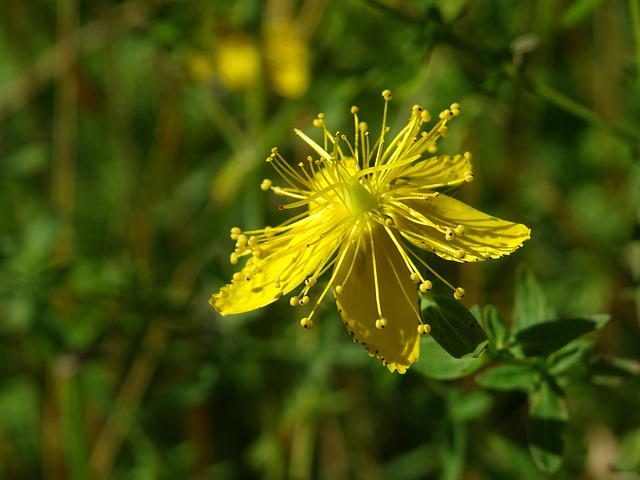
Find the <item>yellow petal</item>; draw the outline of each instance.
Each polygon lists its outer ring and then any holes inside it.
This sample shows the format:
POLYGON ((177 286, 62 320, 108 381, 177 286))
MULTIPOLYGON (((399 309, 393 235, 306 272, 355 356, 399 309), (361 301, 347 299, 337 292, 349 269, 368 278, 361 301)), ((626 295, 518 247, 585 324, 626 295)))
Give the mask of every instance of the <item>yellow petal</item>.
POLYGON ((511 253, 521 246, 523 242, 530 238, 530 229, 524 225, 502 220, 479 211, 447 195, 442 194, 427 200, 408 200, 397 203, 390 208, 388 213, 403 236, 413 244, 423 249, 432 250, 440 256, 448 260, 466 262, 497 258, 511 253), (442 230, 448 228, 462 233, 449 235, 450 240, 442 230))
POLYGON ((423 188, 437 188, 441 186, 459 185, 465 182, 465 176, 472 171, 470 156, 466 155, 444 155, 432 157, 412 164, 397 172, 398 179, 395 185, 405 189, 405 179, 409 188, 419 186, 423 188))
POLYGON ((340 293, 334 292, 342 319, 355 341, 361 343, 369 352, 384 361, 389 370, 404 373, 411 364, 419 359, 419 334, 417 329, 419 322, 417 286, 411 282, 408 270, 399 252, 386 230, 378 224, 372 224, 369 230, 365 225, 356 243, 350 242, 346 244, 347 251, 334 280, 334 285, 341 285, 340 293), (379 313, 376 301, 376 281, 374 275, 374 268, 378 279, 380 308, 379 313), (376 321, 385 317, 387 325, 381 329, 376 328, 376 321), (375 268, 373 261, 375 255, 375 268))
POLYGON ((295 224, 287 234, 290 238, 289 242, 278 244, 277 249, 265 246, 259 259, 254 256, 248 260, 245 266, 231 283, 221 288, 220 292, 212 296, 209 302, 221 315, 235 314, 246 312, 262 307, 275 301, 292 290, 315 272, 320 264, 330 260, 333 253, 337 248, 339 238, 338 231, 327 235, 323 234, 326 229, 320 216, 306 217, 295 224))

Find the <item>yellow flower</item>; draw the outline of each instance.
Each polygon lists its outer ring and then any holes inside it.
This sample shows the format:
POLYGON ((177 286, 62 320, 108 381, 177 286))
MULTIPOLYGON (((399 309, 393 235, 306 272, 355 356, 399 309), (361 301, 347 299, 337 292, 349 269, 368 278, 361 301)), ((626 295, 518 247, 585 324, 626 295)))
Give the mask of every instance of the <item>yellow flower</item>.
POLYGON ((324 146, 319 145, 299 130, 294 130, 317 154, 291 167, 274 148, 268 160, 285 182, 283 186, 275 186, 267 178, 260 187, 292 200, 280 209, 302 209, 299 213, 279 226, 250 231, 231 229, 231 238, 237 242, 230 262, 235 265, 241 257, 250 256, 243 269, 234 274, 232 282, 211 297, 210 303, 222 316, 254 310, 275 301, 300 286, 300 290, 288 299, 293 308, 309 304, 312 290, 319 289, 310 309, 301 321, 302 327, 311 328, 316 309, 329 290, 333 290, 342 319, 354 339, 383 361, 391 371, 403 372, 419 358, 420 335, 430 331, 429 325, 423 323, 418 306, 418 290, 425 293, 433 287, 429 278, 437 278, 452 289, 455 298, 461 299, 465 290, 451 285, 422 260, 413 247, 433 252, 449 261, 464 262, 497 258, 511 253, 531 236, 526 226, 491 217, 439 191, 472 181, 471 154, 435 155, 437 139, 448 136, 448 122, 460 113, 458 103, 440 113, 438 122, 428 131, 421 131, 422 124, 430 121, 430 114, 419 106, 414 106, 408 123, 392 141, 386 142, 386 115, 391 92, 383 91, 385 102, 382 131, 372 146, 367 125, 358 121, 358 108, 352 107, 356 133, 352 143, 343 134, 330 134, 321 113, 313 123, 324 131, 324 146), (330 271, 328 283, 315 287, 324 273, 330 271))

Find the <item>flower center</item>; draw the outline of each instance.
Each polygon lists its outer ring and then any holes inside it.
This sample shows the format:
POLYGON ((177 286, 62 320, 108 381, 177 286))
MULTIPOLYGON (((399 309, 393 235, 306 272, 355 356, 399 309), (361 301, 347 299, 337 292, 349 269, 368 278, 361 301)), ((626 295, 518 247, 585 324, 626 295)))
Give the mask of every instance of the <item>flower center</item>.
POLYGON ((376 207, 376 201, 374 195, 363 185, 359 181, 358 177, 353 176, 345 181, 345 187, 344 189, 346 205, 350 212, 354 216, 358 216, 371 210, 376 207))

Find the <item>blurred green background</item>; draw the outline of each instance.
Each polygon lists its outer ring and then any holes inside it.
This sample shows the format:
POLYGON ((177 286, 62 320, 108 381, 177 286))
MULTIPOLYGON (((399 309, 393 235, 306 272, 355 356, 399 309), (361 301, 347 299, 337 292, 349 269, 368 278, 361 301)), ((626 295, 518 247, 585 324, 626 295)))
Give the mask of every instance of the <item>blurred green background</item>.
MULTIPOLYGON (((590 359, 622 357, 637 371, 640 348, 639 318, 640 292, 640 2, 636 0, 234 0, 95 0, 5 0, 0 3, 0 479, 98 479, 255 478, 274 479, 486 479, 543 478, 527 452, 527 396, 519 391, 494 392, 479 387, 472 378, 438 382, 411 368, 405 376, 390 373, 348 337, 330 300, 322 307, 313 331, 304 331, 286 301, 246 315, 222 318, 207 305, 208 297, 232 277, 230 227, 258 228, 287 218, 277 210, 278 200, 260 190, 260 180, 273 174, 264 161, 274 145, 292 162, 310 153, 290 130, 296 126, 319 138, 310 121, 324 111, 330 129, 351 133, 350 107, 355 103, 373 131, 382 118, 382 89, 392 89, 391 129, 398 130, 416 102, 435 113, 457 101, 463 108, 441 150, 474 152, 475 181, 460 192, 460 198, 490 214, 531 226, 533 238, 509 258, 461 267, 434 259, 430 262, 449 280, 466 288, 465 306, 492 304, 509 319, 518 265, 528 264, 539 280, 553 310, 561 318, 610 312, 613 321, 595 340, 590 359)), ((640 381, 633 375, 624 381, 566 384, 570 416, 564 465, 553 478, 640 479, 640 381)))

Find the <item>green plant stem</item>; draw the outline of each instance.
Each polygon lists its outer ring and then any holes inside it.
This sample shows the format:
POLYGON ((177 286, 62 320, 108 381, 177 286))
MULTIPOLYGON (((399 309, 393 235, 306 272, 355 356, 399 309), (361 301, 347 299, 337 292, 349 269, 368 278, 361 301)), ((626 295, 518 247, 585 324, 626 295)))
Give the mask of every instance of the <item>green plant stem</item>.
POLYGON ((636 63, 636 79, 638 82, 639 90, 640 88, 640 0, 629 0, 629 5, 631 22, 634 38, 635 47, 636 63))
POLYGON ((110 414, 105 421, 104 426, 93 447, 90 459, 90 467, 93 479, 105 479, 110 478, 112 469, 119 451, 135 420, 133 414, 138 409, 158 362, 159 358, 169 339, 169 332, 160 318, 152 321, 142 342, 141 352, 133 363, 123 382, 110 414))
POLYGON ((633 143, 640 143, 640 132, 621 125, 613 124, 604 119, 591 110, 580 103, 566 96, 547 84, 529 79, 523 79, 524 86, 534 94, 546 100, 550 103, 582 120, 587 123, 603 131, 611 134, 633 143))
POLYGON ((68 355, 57 359, 54 370, 54 378, 57 385, 56 388, 61 416, 61 438, 63 442, 68 478, 72 480, 83 480, 88 479, 86 437, 85 439, 83 416, 83 404, 77 382, 77 374, 76 357, 68 355))

